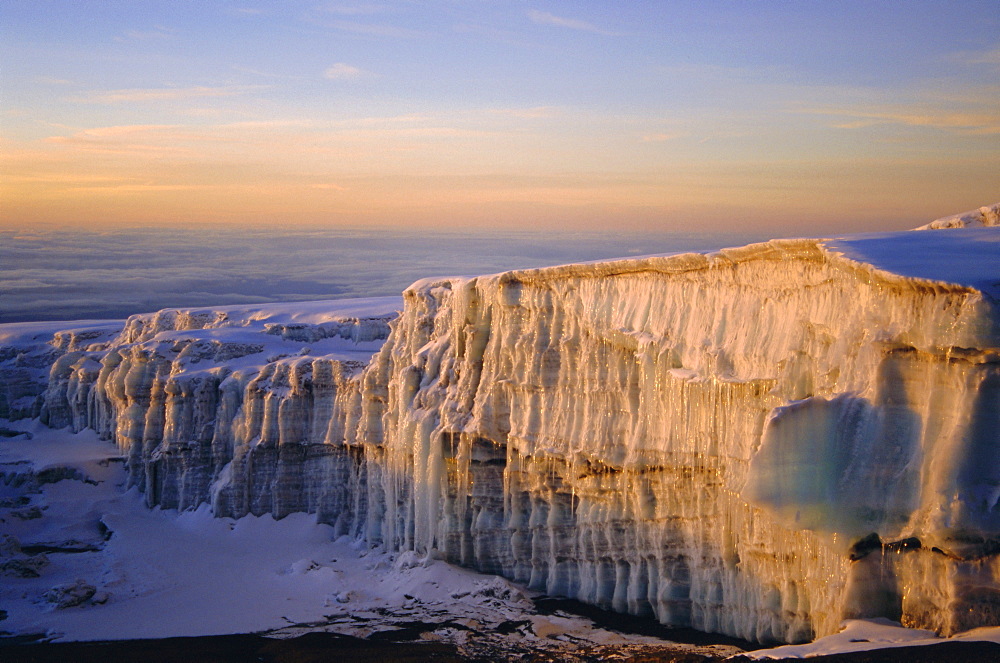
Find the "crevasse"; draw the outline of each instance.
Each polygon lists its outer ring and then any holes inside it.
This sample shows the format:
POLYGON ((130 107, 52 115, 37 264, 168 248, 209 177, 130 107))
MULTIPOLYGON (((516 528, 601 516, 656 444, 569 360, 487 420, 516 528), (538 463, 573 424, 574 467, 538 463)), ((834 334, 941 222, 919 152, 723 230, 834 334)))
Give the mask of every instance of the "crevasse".
POLYGON ((818 240, 780 240, 711 254, 652 257, 418 282, 405 292, 403 310, 387 329, 384 318, 268 327, 258 335, 304 346, 332 336, 375 353, 369 363, 314 351, 269 357, 269 343, 252 340, 253 321, 188 314, 132 317, 124 333, 107 343, 75 348, 71 339, 52 367, 42 415, 53 426, 93 427, 118 443, 149 503, 186 509, 210 501, 218 514, 314 512, 340 530, 398 550, 414 550, 617 611, 654 615, 663 623, 761 640, 799 641, 834 632, 843 617, 884 616, 947 633, 1000 621, 1000 313, 989 288, 889 272, 818 240), (224 336, 226 327, 248 328, 237 339, 224 336))

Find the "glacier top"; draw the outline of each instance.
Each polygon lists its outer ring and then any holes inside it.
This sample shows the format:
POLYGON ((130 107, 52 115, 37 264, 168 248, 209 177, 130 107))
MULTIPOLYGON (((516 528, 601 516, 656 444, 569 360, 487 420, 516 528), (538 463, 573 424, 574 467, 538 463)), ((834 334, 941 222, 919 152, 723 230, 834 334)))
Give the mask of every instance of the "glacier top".
POLYGON ((897 275, 965 286, 977 289, 995 298, 1000 298, 1000 227, 988 228, 961 228, 927 232, 905 232, 883 233, 848 236, 822 242, 826 249, 845 257, 897 275))

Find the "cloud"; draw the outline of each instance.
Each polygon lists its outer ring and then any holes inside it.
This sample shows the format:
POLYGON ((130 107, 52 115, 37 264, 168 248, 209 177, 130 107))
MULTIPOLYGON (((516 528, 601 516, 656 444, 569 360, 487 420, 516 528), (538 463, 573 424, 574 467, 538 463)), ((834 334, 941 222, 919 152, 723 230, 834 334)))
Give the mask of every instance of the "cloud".
POLYGON ((121 181, 119 177, 92 174, 58 173, 47 172, 39 174, 37 173, 31 174, 19 175, 7 178, 6 182, 13 183, 32 183, 55 184, 92 184, 100 182, 116 182, 121 181))
POLYGON ((381 13, 386 10, 385 5, 373 4, 358 4, 352 5, 330 4, 319 8, 320 11, 341 15, 368 15, 381 13))
POLYGON ((505 109, 494 109, 490 113, 522 119, 537 119, 557 117, 561 114, 560 109, 553 106, 536 106, 538 107, 505 109))
POLYGON ((320 21, 318 23, 341 31, 370 36, 393 38, 413 38, 426 36, 426 33, 416 30, 383 24, 373 23, 362 23, 351 21, 334 21, 328 24, 320 21))
POLYGON ((331 80, 354 80, 363 76, 366 72, 361 69, 345 63, 336 63, 327 68, 324 73, 324 77, 331 80))
POLYGON ((156 157, 193 154, 191 148, 180 144, 181 142, 204 141, 206 137, 180 125, 120 125, 86 129, 67 135, 50 136, 45 139, 46 143, 58 145, 78 151, 122 155, 136 155, 148 157, 156 157))
POLYGON ((148 193, 215 189, 214 185, 163 184, 144 183, 146 184, 117 184, 105 186, 89 186, 71 187, 67 190, 82 193, 115 195, 132 193, 148 193))
POLYGON ((1000 65, 1000 45, 990 50, 982 51, 964 51, 953 54, 949 59, 968 65, 1000 65))
POLYGON ((426 115, 414 114, 381 117, 367 117, 350 120, 340 123, 345 126, 375 126, 386 125, 409 124, 420 122, 437 121, 434 117, 426 115))
POLYGON ((175 35, 174 31, 163 26, 157 26, 151 30, 129 30, 125 32, 124 37, 118 37, 115 41, 143 41, 167 39, 173 38, 175 35))
POLYGON ((139 134, 159 133, 180 128, 180 125, 160 125, 151 124, 147 125, 120 125, 91 128, 77 133, 76 136, 90 138, 114 138, 139 134))
POLYGON ((225 124, 214 125, 212 128, 221 129, 235 129, 241 131, 249 130, 258 131, 270 131, 282 129, 307 129, 314 128, 318 126, 316 122, 310 119, 291 119, 271 120, 250 120, 233 122, 225 124))
POLYGON ((590 23, 575 19, 560 17, 549 13, 536 10, 531 10, 526 13, 534 23, 594 33, 603 35, 614 36, 615 33, 604 30, 590 23))
POLYGON ((679 137, 683 134, 675 133, 655 133, 642 136, 642 142, 665 142, 679 137))
POLYGON ((183 88, 136 88, 101 91, 95 91, 83 96, 70 98, 70 100, 80 103, 110 104, 159 101, 172 101, 211 97, 222 97, 242 95, 269 89, 269 86, 257 85, 246 85, 244 86, 220 86, 216 87, 198 86, 183 88))
POLYGON ((71 85, 72 81, 65 79, 47 76, 41 76, 34 79, 37 83, 45 85, 57 85, 61 86, 66 85, 71 85))
MULTIPOLYGON (((538 234, 503 230, 481 233, 397 230, 391 233, 369 229, 213 227, 212 232, 182 226, 158 229, 106 228, 99 231, 63 230, 6 233, 0 245, 0 323, 22 320, 66 320, 76 318, 122 318, 133 313, 180 306, 209 306, 274 301, 396 295, 418 278, 445 273, 468 274, 606 258, 635 252, 636 236, 583 233, 540 241, 538 234)), ((699 233, 696 239, 676 239, 664 251, 715 247, 714 241, 699 233)))
POLYGON ((872 111, 850 109, 806 109, 792 112, 818 115, 839 116, 853 119, 833 124, 834 128, 847 129, 857 129, 880 125, 897 125, 928 128, 970 135, 991 135, 1000 134, 1000 113, 967 113, 950 111, 917 109, 872 111))

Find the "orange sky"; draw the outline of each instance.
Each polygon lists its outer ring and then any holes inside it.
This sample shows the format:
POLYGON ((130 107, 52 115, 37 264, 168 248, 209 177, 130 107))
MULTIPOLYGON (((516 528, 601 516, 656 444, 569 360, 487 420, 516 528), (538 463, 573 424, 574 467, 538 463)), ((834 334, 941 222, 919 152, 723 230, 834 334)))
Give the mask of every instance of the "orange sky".
POLYGON ((10 2, 1 11, 3 70, 0 226, 219 223, 668 230, 752 228, 783 234, 897 229, 1000 200, 1000 28, 994 3, 915 3, 903 11, 854 1, 832 10, 793 3, 750 15, 743 5, 634 3, 621 12, 597 1, 573 5, 513 3, 329 5, 250 3, 237 9, 212 6, 179 12, 167 2, 58 4, 10 2))

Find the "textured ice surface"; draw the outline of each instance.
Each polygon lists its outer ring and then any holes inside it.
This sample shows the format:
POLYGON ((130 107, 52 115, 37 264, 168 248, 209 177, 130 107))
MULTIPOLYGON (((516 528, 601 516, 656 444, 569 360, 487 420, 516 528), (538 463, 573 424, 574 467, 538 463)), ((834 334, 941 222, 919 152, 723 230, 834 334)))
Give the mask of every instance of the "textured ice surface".
MULTIPOLYGON (((998 431, 998 319, 995 299, 974 286, 935 280, 935 271, 904 276, 842 255, 871 238, 834 241, 784 240, 704 255, 660 257, 508 273, 487 277, 419 282, 406 292, 406 308, 369 372, 389 387, 367 442, 380 446, 384 504, 371 504, 369 533, 401 548, 436 549, 455 561, 507 575, 536 588, 623 611, 654 614, 662 621, 753 638, 793 641, 833 632, 844 616, 884 616, 948 632, 997 621, 998 431)), ((978 284, 981 271, 997 269, 997 231, 956 230, 970 235, 936 252, 936 259, 963 262, 978 284), (984 264, 964 260, 962 246, 994 253, 984 264)), ((879 237, 880 256, 890 255, 894 236, 879 237)), ((928 232, 923 242, 937 247, 939 236, 928 232)))
POLYGON ((405 292, 401 315, 389 323, 394 303, 370 302, 339 314, 336 305, 187 310, 133 317, 116 338, 86 345, 69 333, 61 336, 40 413, 52 426, 92 427, 126 454, 129 481, 144 490, 148 503, 185 509, 209 502, 217 515, 315 513, 338 534, 356 535, 394 550, 434 556, 617 611, 654 615, 663 623, 764 640, 794 642, 834 633, 844 618, 884 617, 947 634, 1000 621, 1000 316, 997 306, 1000 229, 970 228, 816 240, 779 240, 711 253, 648 257, 417 282, 405 292))

